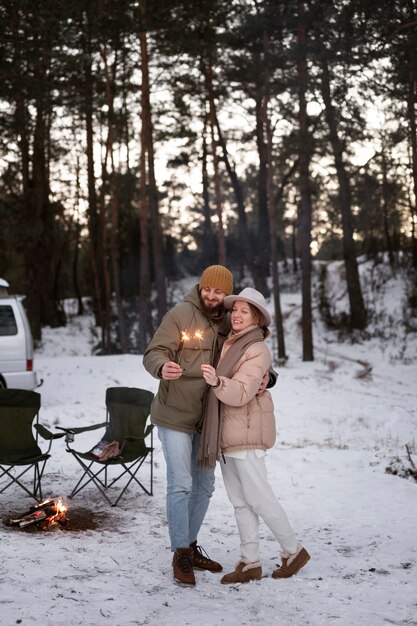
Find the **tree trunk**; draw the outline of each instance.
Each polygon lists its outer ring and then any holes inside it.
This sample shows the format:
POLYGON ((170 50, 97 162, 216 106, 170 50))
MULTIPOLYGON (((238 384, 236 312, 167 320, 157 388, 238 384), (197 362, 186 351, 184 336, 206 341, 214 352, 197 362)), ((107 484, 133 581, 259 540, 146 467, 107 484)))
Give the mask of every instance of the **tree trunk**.
POLYGON ((26 43, 27 34, 22 25, 18 2, 8 7, 12 32, 13 57, 13 72, 12 76, 16 126, 20 156, 22 184, 22 201, 24 224, 30 226, 24 230, 24 251, 28 315, 32 328, 34 340, 40 340, 42 335, 42 324, 57 326, 63 322, 53 295, 53 285, 50 278, 54 271, 53 263, 54 237, 54 219, 49 197, 49 177, 50 115, 51 105, 49 77, 50 65, 51 33, 46 29, 40 27, 44 15, 36 15, 31 24, 32 45, 36 45, 38 53, 32 64, 33 73, 27 85, 23 66, 22 51, 26 43), (29 120, 29 102, 33 103, 35 120, 32 139, 30 139, 31 126, 29 120), (30 156, 30 144, 34 147, 30 156))
POLYGON ((216 110, 215 112, 217 133, 220 147, 221 147, 226 170, 229 176, 235 196, 238 219, 239 242, 244 252, 243 259, 249 270, 254 281, 253 254, 253 246, 249 234, 242 186, 240 182, 235 169, 230 160, 226 144, 220 125, 216 110))
POLYGON ((339 198, 342 216, 343 238, 343 251, 346 274, 347 287, 350 307, 350 324, 353 329, 365 329, 367 322, 367 316, 361 289, 353 235, 353 221, 351 203, 351 193, 348 175, 343 158, 343 145, 339 137, 335 113, 331 98, 329 69, 327 60, 323 58, 322 63, 322 75, 321 90, 324 103, 326 120, 329 130, 329 138, 333 151, 339 187, 339 198))
POLYGON ((285 363, 287 359, 285 347, 285 343, 282 312, 281 310, 280 293, 279 272, 277 250, 277 207, 275 199, 272 160, 273 148, 272 135, 272 131, 268 109, 269 103, 269 86, 270 82, 269 73, 269 39, 266 33, 264 33, 263 40, 265 60, 265 93, 262 104, 262 112, 264 131, 263 131, 266 141, 267 181, 267 203, 269 223, 269 250, 272 272, 273 290, 278 352, 278 362, 285 363))
POLYGON ((101 347, 103 353, 109 353, 111 342, 111 281, 109 263, 110 259, 109 238, 109 230, 110 220, 108 216, 108 209, 106 201, 106 191, 109 177, 108 172, 108 163, 110 151, 110 133, 108 133, 105 145, 105 152, 103 160, 101 164, 101 185, 97 208, 98 208, 99 222, 101 230, 100 235, 101 248, 99 251, 99 256, 101 263, 103 298, 102 312, 103 314, 101 330, 102 330, 101 347))
POLYGON ((146 34, 146 2, 139 3, 142 22, 139 32, 141 55, 141 70, 142 74, 141 97, 141 142, 140 165, 140 198, 139 211, 140 233, 140 274, 139 297, 139 331, 138 340, 140 353, 144 352, 152 336, 153 332, 151 309, 150 253, 149 230, 149 223, 151 214, 150 201, 148 191, 149 140, 152 135, 152 129, 147 127, 151 122, 150 112, 148 64, 146 34))
POLYGON ((310 177, 309 171, 311 155, 311 140, 308 129, 308 124, 306 100, 307 74, 307 68, 306 47, 307 39, 304 9, 304 2, 300 1, 298 5, 299 14, 297 34, 298 47, 297 73, 299 97, 299 174, 300 201, 299 206, 299 230, 301 250, 302 285, 302 327, 303 349, 303 361, 314 361, 313 344, 311 288, 311 241, 312 211, 310 177))
POLYGON ((417 82, 415 62, 415 51, 413 47, 413 52, 410 51, 409 68, 409 93, 407 105, 408 118, 410 130, 411 163, 414 197, 414 202, 411 202, 412 238, 413 267, 417 270, 417 241, 415 233, 415 222, 417 215, 417 135, 415 110, 416 104, 416 86, 417 82))
POLYGON ((269 221, 270 243, 270 256, 272 272, 273 291, 275 315, 275 321, 277 337, 278 353, 278 362, 284 364, 287 359, 285 344, 283 321, 280 297, 280 289, 279 270, 277 254, 277 244, 276 240, 277 232, 277 208, 274 202, 274 187, 272 169, 272 131, 267 109, 267 103, 265 100, 265 121, 268 155, 268 207, 269 221))
POLYGON ((223 206, 219 160, 217 152, 217 144, 215 136, 216 126, 216 114, 213 89, 213 79, 212 62, 210 58, 206 64, 203 63, 206 84, 207 96, 209 107, 209 119, 211 142, 211 150, 213 166, 213 174, 215 194, 215 203, 218 222, 218 262, 222 265, 226 265, 226 249, 224 228, 223 219, 223 206))
POLYGON ((263 243, 269 240, 268 208, 267 199, 267 194, 268 176, 267 169, 268 165, 266 141, 264 134, 263 115, 263 80, 257 86, 255 98, 256 132, 256 139, 259 161, 259 167, 257 188, 258 202, 258 213, 257 236, 254 243, 255 254, 253 260, 255 288, 266 296, 270 295, 267 283, 267 277, 269 273, 269 262, 268 247, 263 243))
MULTIPOLYGON (((72 277, 73 287, 75 295, 78 305, 77 311, 77 315, 79 316, 83 315, 84 311, 83 303, 79 285, 78 274, 79 249, 80 245, 81 226, 79 220, 79 216, 77 213, 76 219, 74 225, 75 232, 74 243, 74 252, 72 266, 72 277)), ((78 188, 78 174, 77 176, 77 190, 78 188)))
MULTIPOLYGON (((111 76, 108 63, 106 46, 102 43, 100 50, 104 65, 105 73, 105 92, 108 109, 108 143, 111 168, 110 189, 110 209, 111 215, 110 244, 110 259, 112 271, 112 285, 114 290, 118 321, 118 332, 121 349, 123 353, 127 353, 129 348, 128 343, 127 331, 120 284, 119 229, 119 205, 117 183, 117 175, 114 157, 114 102, 113 87, 115 80, 115 69, 111 76)), ((114 68, 118 65, 117 50, 114 53, 114 68)), ((112 292, 110 288, 110 301, 112 292)))
POLYGON ((394 265, 394 255, 391 234, 390 236, 388 213, 389 202, 388 193, 387 163, 385 153, 385 148, 383 145, 382 152, 382 174, 383 178, 382 185, 382 201, 383 217, 384 231, 390 266, 393 267, 394 265))
POLYGON ((101 328, 102 332, 102 349, 103 353, 108 353, 111 345, 111 281, 109 265, 109 259, 110 255, 108 235, 108 225, 110 221, 107 215, 108 214, 104 189, 108 175, 107 172, 107 158, 108 144, 106 150, 106 156, 102 164, 102 189, 100 195, 98 206, 101 230, 101 248, 100 252, 101 268, 103 279, 103 291, 104 301, 102 311, 103 315, 101 328))
POLYGON ((101 239, 101 228, 97 197, 96 184, 94 169, 94 148, 93 111, 94 107, 93 102, 94 98, 93 93, 94 83, 92 73, 92 50, 90 33, 91 27, 91 18, 87 4, 86 15, 86 24, 83 31, 84 35, 82 39, 83 49, 83 76, 86 146, 87 168, 87 218, 89 238, 88 256, 91 268, 93 293, 93 308, 95 316, 96 324, 102 328, 104 323, 104 296, 102 287, 103 281, 101 269, 102 265, 100 258, 102 248, 101 239))
POLYGON ((140 193, 139 212, 140 234, 140 266, 139 270, 140 274, 139 293, 139 323, 138 344, 139 352, 143 354, 152 336, 151 302, 150 293, 151 288, 150 283, 150 270, 149 263, 150 259, 149 240, 149 208, 147 192, 147 159, 145 129, 142 120, 141 141, 140 168, 140 193))
POLYGON ((155 172, 155 163, 152 132, 152 123, 150 119, 150 124, 145 125, 149 132, 148 145, 148 171, 151 219, 151 235, 153 255, 152 255, 155 274, 155 281, 157 297, 157 322, 160 323, 167 310, 166 280, 165 275, 164 252, 164 246, 160 219, 158 193, 155 172))
POLYGON ((298 272, 297 249, 296 240, 297 242, 297 235, 298 219, 294 220, 293 219, 292 226, 291 240, 292 260, 292 268, 294 275, 298 272))
POLYGON ((53 298, 53 282, 50 278, 54 271, 53 263, 54 219, 49 197, 49 165, 47 161, 47 148, 49 140, 48 109, 50 105, 48 77, 50 58, 49 42, 46 36, 39 41, 39 57, 36 69, 36 80, 38 88, 35 103, 35 124, 33 141, 32 174, 32 201, 29 205, 30 216, 34 221, 32 244, 27 250, 26 260, 28 277, 31 285, 28 298, 28 306, 33 312, 32 322, 34 329, 34 339, 40 340, 42 325, 59 326, 61 321, 56 304, 53 298))
POLYGON ((204 124, 202 138, 203 143, 202 158, 202 186, 203 208, 203 229, 202 254, 204 265, 208 266, 215 262, 215 258, 213 252, 213 235, 211 217, 211 213, 209 187, 209 176, 207 166, 208 155, 207 136, 208 119, 205 113, 204 120, 204 124))
POLYGON ((24 81, 24 77, 22 73, 21 48, 19 32, 20 22, 19 10, 17 4, 13 3, 9 9, 10 13, 10 21, 12 26, 14 54, 13 64, 16 88, 15 87, 16 99, 15 117, 16 127, 16 132, 19 139, 20 160, 21 164, 23 202, 26 206, 29 196, 30 161, 29 150, 29 141, 27 131, 27 123, 28 117, 27 104, 22 92, 24 81))
POLYGON ((150 96, 149 59, 146 30, 147 14, 147 2, 144 0, 139 3, 142 22, 142 27, 139 34, 141 57, 141 103, 142 107, 141 114, 142 128, 144 132, 143 137, 145 144, 145 152, 147 156, 147 182, 149 190, 149 204, 151 223, 151 231, 153 259, 157 297, 157 320, 159 325, 167 309, 164 257, 164 250, 159 211, 158 193, 155 175, 152 114, 150 96))

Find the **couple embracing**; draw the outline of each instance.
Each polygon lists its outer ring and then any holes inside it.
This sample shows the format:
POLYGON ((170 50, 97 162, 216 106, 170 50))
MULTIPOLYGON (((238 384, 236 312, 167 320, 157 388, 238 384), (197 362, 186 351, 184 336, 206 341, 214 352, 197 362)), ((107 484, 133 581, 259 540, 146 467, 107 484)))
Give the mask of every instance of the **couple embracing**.
POLYGON ((271 318, 261 293, 249 287, 233 295, 233 277, 228 269, 220 265, 214 265, 205 269, 197 285, 185 296, 183 301, 166 314, 145 353, 143 363, 149 373, 161 381, 151 409, 151 420, 157 427, 167 468, 167 517, 173 561, 173 576, 177 583, 195 586, 195 569, 222 572, 222 565, 209 557, 196 540, 214 490, 215 465, 219 460, 227 494, 234 508, 240 539, 240 557, 234 570, 221 577, 222 584, 243 583, 262 578, 259 539, 259 517, 268 526, 281 547, 281 566, 272 572, 272 578, 287 578, 297 573, 309 560, 309 554, 297 540, 284 510, 278 501, 267 478, 265 454, 275 443, 275 419, 272 398, 267 388, 276 384, 276 374, 271 368, 271 354, 265 342, 271 318))

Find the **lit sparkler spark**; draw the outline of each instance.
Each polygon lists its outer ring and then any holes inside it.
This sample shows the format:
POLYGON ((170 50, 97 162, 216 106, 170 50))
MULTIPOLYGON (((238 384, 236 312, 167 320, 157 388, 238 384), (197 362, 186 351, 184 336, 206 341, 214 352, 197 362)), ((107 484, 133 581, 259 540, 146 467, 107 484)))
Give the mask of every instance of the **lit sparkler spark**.
POLYGON ((181 348, 178 357, 178 363, 180 366, 183 351, 185 343, 189 341, 190 341, 191 337, 188 333, 187 331, 182 331, 181 334, 181 341, 180 339, 181 348))
POLYGON ((201 341, 203 338, 203 331, 197 329, 194 334, 194 336, 197 340, 198 339, 200 350, 202 361, 203 364, 204 362, 204 357, 202 348, 201 341))

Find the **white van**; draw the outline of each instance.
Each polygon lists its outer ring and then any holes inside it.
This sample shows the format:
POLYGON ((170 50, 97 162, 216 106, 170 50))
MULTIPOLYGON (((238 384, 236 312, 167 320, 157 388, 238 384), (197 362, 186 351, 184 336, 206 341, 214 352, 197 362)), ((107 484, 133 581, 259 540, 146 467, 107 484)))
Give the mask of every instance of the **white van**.
POLYGON ((37 376, 33 369, 33 340, 28 320, 22 302, 24 296, 12 295, 5 295, 7 284, 2 278, 3 291, 0 295, 0 387, 32 390, 38 386, 37 376))

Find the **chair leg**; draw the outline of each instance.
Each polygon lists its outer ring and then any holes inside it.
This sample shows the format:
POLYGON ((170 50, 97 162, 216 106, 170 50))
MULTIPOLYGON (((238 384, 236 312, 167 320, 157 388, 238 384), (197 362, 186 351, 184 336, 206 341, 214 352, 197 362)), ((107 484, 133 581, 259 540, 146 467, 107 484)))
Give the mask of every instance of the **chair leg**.
POLYGON ((106 482, 107 480, 106 475, 104 483, 99 477, 100 474, 104 472, 107 468, 105 466, 101 467, 99 471, 95 473, 91 470, 91 466, 93 465, 94 461, 93 461, 88 465, 79 458, 74 454, 73 455, 74 457, 80 465, 84 471, 83 475, 81 477, 69 496, 67 497, 72 498, 83 489, 91 482, 97 487, 100 492, 109 503, 112 504, 110 500, 107 496, 104 490, 107 488, 106 482))
POLYGON ((148 454, 150 457, 150 487, 149 491, 145 490, 148 494, 152 496, 153 494, 153 451, 154 453, 153 441, 154 433, 153 435, 153 430, 152 428, 150 435, 150 446, 148 454))
POLYGON ((115 508, 133 480, 147 495, 153 495, 153 460, 152 453, 152 449, 147 455, 138 459, 129 466, 124 463, 118 464, 124 469, 114 478, 109 480, 108 471, 109 467, 117 467, 117 464, 107 463, 109 464, 103 464, 96 473, 91 468, 97 461, 92 461, 88 464, 78 457, 75 453, 71 452, 84 471, 84 472, 68 497, 72 498, 85 488, 88 484, 93 483, 97 488, 104 498, 110 505, 115 508), (146 488, 136 475, 147 458, 150 453, 151 460, 150 477, 150 489, 146 488), (108 494, 108 490, 112 487, 122 478, 127 475, 130 476, 126 483, 121 489, 116 499, 112 501, 108 494), (99 476, 104 473, 104 480, 99 476))
MULTIPOLYGON (((122 472, 109 483, 108 487, 112 486, 121 478, 126 474, 129 474, 130 477, 112 506, 116 506, 123 495, 133 480, 147 495, 152 495, 152 462, 151 465, 151 482, 150 489, 147 489, 143 484, 137 477, 137 473, 149 455, 145 455, 147 456, 142 457, 128 467, 125 463, 120 463, 124 470, 123 472, 122 472)), ((152 454, 151 459, 152 461, 152 454)))
POLYGON ((46 460, 41 461, 27 466, 19 475, 15 476, 10 472, 12 471, 2 466, 0 466, 3 472, 1 476, 7 475, 11 480, 0 491, 1 494, 14 483, 20 487, 27 494, 38 502, 42 502, 41 482, 46 463, 46 460), (33 490, 31 491, 21 480, 22 476, 31 470, 32 466, 34 469, 33 490), (39 467, 39 463, 42 463, 40 471, 39 467))
POLYGON ((35 496, 35 498, 40 502, 44 501, 43 500, 41 482, 42 477, 45 466, 45 461, 43 464, 42 470, 40 471, 38 463, 35 464, 34 471, 33 492, 35 496), (37 494, 39 494, 39 497, 37 498, 37 494))

